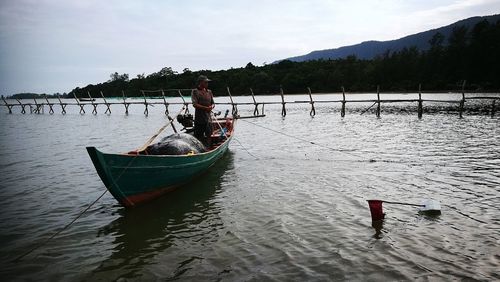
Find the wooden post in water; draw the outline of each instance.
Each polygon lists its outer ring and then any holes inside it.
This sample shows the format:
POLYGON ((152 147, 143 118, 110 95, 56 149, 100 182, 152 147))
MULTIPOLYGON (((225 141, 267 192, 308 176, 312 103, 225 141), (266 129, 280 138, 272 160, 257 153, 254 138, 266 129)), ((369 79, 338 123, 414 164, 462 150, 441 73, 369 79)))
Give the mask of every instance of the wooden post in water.
POLYGON ((461 118, 463 117, 463 113, 465 101, 465 86, 466 82, 464 79, 462 86, 462 98, 460 102, 459 109, 459 118, 461 118))
POLYGON ((311 90, 308 86, 307 88, 310 100, 311 109, 310 114, 311 117, 314 117, 316 113, 315 111, 314 102, 312 96, 311 90))
POLYGON ((281 113, 282 117, 285 117, 286 116, 286 112, 285 103, 286 105, 284 98, 284 93, 282 88, 280 85, 280 94, 282 102, 282 109, 281 113))
POLYGON ((110 104, 109 104, 104 96, 102 91, 100 91, 100 94, 102 98, 103 99, 105 104, 107 108, 105 112, 105 114, 111 114, 110 104))
POLYGON ((493 118, 495 114, 496 108, 495 110, 495 105, 496 99, 493 99, 492 104, 491 113, 491 117, 493 118))
POLYGON ((19 99, 15 98, 15 99, 21 107, 21 113, 24 114, 26 113, 25 108, 26 105, 22 103, 19 99))
POLYGON ((169 106, 166 100, 163 89, 161 91, 161 96, 162 94, 163 101, 165 108, 165 115, 167 115, 168 117, 169 113, 168 106, 169 106))
POLYGON ((233 98, 230 91, 230 89, 227 85, 226 89, 227 89, 228 96, 229 95, 232 107, 232 112, 233 118, 235 115, 236 117, 238 113, 237 104, 234 103, 233 98))
POLYGON ((66 113, 66 112, 65 108, 67 104, 63 103, 65 104, 63 104, 60 98, 59 94, 56 94, 59 102, 59 104, 61 107, 62 112, 61 112, 64 116, 66 113))
POLYGON ((379 85, 377 85, 377 107, 376 114, 377 118, 380 118, 380 91, 379 85))
POLYGON ((39 114, 44 113, 44 106, 42 101, 42 103, 38 103, 35 97, 33 99, 36 107, 35 112, 35 113, 39 114))
POLYGON ((421 119, 423 114, 423 109, 421 93, 421 84, 419 84, 419 91, 418 95, 419 93, 418 108, 418 118, 421 119))
POLYGON ((341 87, 342 89, 342 98, 343 96, 342 100, 341 111, 341 116, 342 118, 345 117, 345 107, 346 103, 345 94, 345 90, 343 86, 341 87))
POLYGON ((38 104, 36 99, 34 96, 33 98, 35 106, 35 108, 34 113, 36 114, 40 114, 40 109, 41 111, 39 104, 38 104))
POLYGON ((250 88, 250 92, 253 100, 254 105, 254 109, 253 114, 255 116, 259 115, 258 104, 256 101, 255 96, 254 98, 254 93, 252 88, 250 88))
POLYGON ((125 114, 128 115, 128 108, 130 104, 131 103, 127 103, 126 100, 126 96, 124 91, 122 89, 121 93, 122 91, 122 96, 125 109, 125 114))
POLYGON ((84 105, 85 104, 81 104, 76 94, 76 91, 73 95, 73 97, 77 103, 77 104, 80 108, 79 114, 80 113, 81 115, 85 114, 84 105))
POLYGON ((8 109, 10 115, 11 113, 12 115, 12 108, 13 106, 9 104, 8 103, 5 99, 3 95, 2 94, 1 98, 4 102, 8 109))
POLYGON ((91 103, 93 107, 93 109, 92 113, 95 115, 97 115, 97 105, 99 104, 95 103, 94 104, 93 98, 91 96, 89 91, 87 91, 88 96, 91 103))
POLYGON ((148 105, 147 100, 145 94, 145 93, 142 89, 141 91, 142 93, 144 98, 144 102, 145 108, 144 113, 147 117, 149 113, 148 109, 148 105))
POLYGON ((46 101, 49 108, 49 113, 51 116, 54 112, 53 108, 53 104, 49 102, 49 101, 46 95, 44 93, 43 95, 46 101))

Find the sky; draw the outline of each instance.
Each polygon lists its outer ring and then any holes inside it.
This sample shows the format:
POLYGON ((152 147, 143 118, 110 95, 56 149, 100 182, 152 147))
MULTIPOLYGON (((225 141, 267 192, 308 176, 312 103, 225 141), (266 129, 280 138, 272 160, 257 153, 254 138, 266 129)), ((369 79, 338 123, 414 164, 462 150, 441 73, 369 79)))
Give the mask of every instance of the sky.
POLYGON ((0 94, 7 95, 23 92, 47 93, 68 92, 75 88, 107 81, 113 72, 126 73, 132 78, 143 73, 147 75, 167 66, 181 73, 186 67, 193 71, 206 69, 215 70, 243 67, 249 62, 259 66, 276 60, 308 53, 315 50, 329 49, 358 43, 369 40, 389 40, 447 25, 459 20, 474 16, 482 16, 500 13, 500 0, 376 0, 370 1, 348 0, 278 0, 272 1, 256 0, 246 1, 224 0, 184 1, 162 0, 84 0, 0 0, 0 94))

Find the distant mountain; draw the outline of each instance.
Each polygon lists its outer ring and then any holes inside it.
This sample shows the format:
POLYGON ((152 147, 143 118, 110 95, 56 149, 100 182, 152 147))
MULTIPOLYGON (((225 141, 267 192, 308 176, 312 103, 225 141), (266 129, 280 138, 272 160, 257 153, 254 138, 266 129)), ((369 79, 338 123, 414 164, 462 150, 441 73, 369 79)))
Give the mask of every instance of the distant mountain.
POLYGON ((354 55, 361 59, 371 59, 383 53, 388 50, 393 51, 398 51, 406 47, 410 47, 414 46, 421 50, 428 50, 430 47, 429 41, 437 32, 441 33, 444 37, 443 43, 445 44, 454 27, 461 26, 465 26, 469 29, 482 20, 486 20, 492 23, 494 23, 500 20, 500 14, 479 17, 473 17, 456 22, 450 25, 422 32, 404 37, 396 40, 384 41, 368 41, 353 45, 332 49, 314 51, 308 54, 284 59, 287 60, 298 62, 323 59, 333 59, 344 58, 350 55, 354 55))

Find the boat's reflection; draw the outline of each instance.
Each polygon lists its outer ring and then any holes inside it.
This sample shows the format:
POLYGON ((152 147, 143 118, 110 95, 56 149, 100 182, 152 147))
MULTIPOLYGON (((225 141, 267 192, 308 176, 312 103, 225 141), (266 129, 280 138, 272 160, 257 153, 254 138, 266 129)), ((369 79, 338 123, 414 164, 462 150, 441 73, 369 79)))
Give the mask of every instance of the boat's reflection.
POLYGON ((218 236, 217 230, 224 227, 219 216, 220 208, 215 199, 217 194, 221 192, 221 186, 227 176, 227 172, 232 170, 233 164, 233 155, 229 150, 216 164, 198 178, 189 184, 174 191, 154 201, 130 210, 126 209, 120 210, 121 216, 99 231, 99 236, 113 237, 113 253, 98 266, 85 280, 115 280, 119 278, 131 278, 138 277, 139 273, 144 266, 152 263, 156 255, 163 252, 177 242, 214 240, 218 236))

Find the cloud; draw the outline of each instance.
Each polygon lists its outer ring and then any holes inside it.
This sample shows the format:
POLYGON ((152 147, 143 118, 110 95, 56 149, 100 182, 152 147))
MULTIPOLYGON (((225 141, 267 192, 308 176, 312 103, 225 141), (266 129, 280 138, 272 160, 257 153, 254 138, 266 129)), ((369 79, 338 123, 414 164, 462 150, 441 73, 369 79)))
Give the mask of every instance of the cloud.
POLYGON ((99 1, 95 0, 81 1, 20 0, 0 2, 0 94, 9 94, 24 91, 46 92, 69 91, 75 87, 107 80, 111 72, 129 73, 132 77, 139 73, 151 73, 169 65, 179 71, 186 67, 193 69, 221 69, 244 66, 250 61, 257 65, 283 58, 307 53, 314 50, 333 48, 373 39, 386 40, 441 26, 466 17, 485 14, 498 9, 498 1, 478 0, 453 1, 449 0, 431 1, 403 0, 349 1, 307 0, 271 1, 259 0, 249 1, 207 0, 202 2, 190 0, 182 1, 134 1, 126 0, 99 1))

